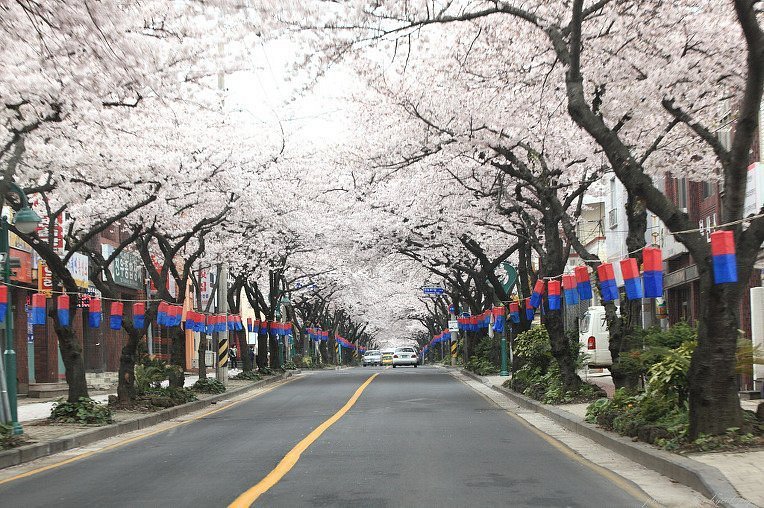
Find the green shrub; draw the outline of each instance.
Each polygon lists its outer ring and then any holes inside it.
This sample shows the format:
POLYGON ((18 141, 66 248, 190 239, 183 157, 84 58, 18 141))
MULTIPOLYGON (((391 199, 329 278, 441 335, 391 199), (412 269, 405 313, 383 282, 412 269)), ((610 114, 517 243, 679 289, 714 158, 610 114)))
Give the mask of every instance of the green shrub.
POLYGON ((521 333, 515 338, 514 345, 514 354, 518 357, 518 361, 521 366, 528 365, 535 369, 539 369, 542 373, 546 372, 553 359, 551 351, 550 341, 548 333, 544 326, 538 326, 521 333))
POLYGON ((297 367, 294 362, 290 360, 290 361, 285 362, 283 368, 286 370, 295 370, 298 368, 297 367))
POLYGON ((685 445, 689 422, 687 405, 678 404, 676 398, 655 392, 635 393, 626 389, 617 389, 612 400, 602 399, 596 401, 587 408, 586 421, 644 442, 655 444, 669 450, 675 450, 685 445))
POLYGON ((584 420, 590 423, 596 423, 597 417, 601 414, 603 414, 610 409, 611 402, 608 398, 604 397, 605 398, 600 398, 591 403, 587 408, 584 420))
POLYGON ((498 373, 499 369, 492 361, 494 346, 494 340, 489 337, 483 337, 476 346, 474 351, 469 360, 464 366, 465 369, 474 372, 479 375, 489 375, 498 373))
POLYGON ((466 369, 475 373, 482 376, 496 374, 499 372, 499 368, 487 359, 478 357, 472 357, 465 366, 465 370, 466 369))
POLYGON ((195 382, 191 389, 196 392, 214 394, 224 393, 226 389, 225 385, 216 379, 212 378, 206 378, 204 379, 200 379, 195 382))
POLYGON ((261 375, 254 371, 243 371, 232 377, 232 379, 239 380, 243 380, 258 381, 262 379, 261 375))
POLYGON ((171 376, 179 374, 181 370, 179 366, 168 364, 167 362, 157 359, 151 359, 145 356, 142 361, 135 366, 135 370, 136 386, 138 393, 142 393, 152 388, 159 388, 162 382, 170 379, 171 376))
POLYGON ((261 374, 271 376, 269 375, 274 375, 274 370, 267 366, 264 367, 260 368, 259 367, 258 372, 261 374))
POLYGON ((4 450, 14 448, 25 445, 29 442, 28 438, 23 434, 13 435, 11 425, 0 423, 0 450, 4 450))
POLYGON ((100 404, 87 397, 81 397, 77 403, 71 403, 63 399, 59 399, 54 405, 51 411, 50 420, 61 423, 75 423, 82 424, 103 425, 113 423, 113 418, 111 410, 107 404, 100 404))
POLYGON ((651 366, 649 371, 650 377, 648 383, 648 390, 663 395, 676 398, 681 405, 686 401, 689 388, 689 382, 688 375, 692 353, 696 346, 696 342, 686 342, 677 348, 672 350, 660 361, 651 366))
POLYGON ((684 322, 680 322, 663 331, 658 327, 654 327, 646 330, 644 338, 644 344, 648 347, 657 347, 667 349, 675 349, 681 346, 683 343, 696 341, 697 337, 697 329, 684 322))
POLYGON ((149 409, 164 408, 171 407, 198 400, 192 389, 188 388, 181 388, 168 387, 164 388, 150 388, 139 396, 136 403, 149 409))

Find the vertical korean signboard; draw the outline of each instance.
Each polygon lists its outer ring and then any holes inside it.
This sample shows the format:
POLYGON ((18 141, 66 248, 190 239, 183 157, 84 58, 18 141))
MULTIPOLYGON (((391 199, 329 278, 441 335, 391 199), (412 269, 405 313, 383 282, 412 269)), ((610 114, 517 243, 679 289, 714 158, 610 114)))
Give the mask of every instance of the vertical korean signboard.
MULTIPOLYGON (((110 267, 114 282, 120 286, 135 289, 142 289, 144 280, 141 258, 136 253, 122 251, 115 258, 110 267)), ((114 251, 114 247, 107 245, 102 245, 102 254, 107 259, 114 251)))

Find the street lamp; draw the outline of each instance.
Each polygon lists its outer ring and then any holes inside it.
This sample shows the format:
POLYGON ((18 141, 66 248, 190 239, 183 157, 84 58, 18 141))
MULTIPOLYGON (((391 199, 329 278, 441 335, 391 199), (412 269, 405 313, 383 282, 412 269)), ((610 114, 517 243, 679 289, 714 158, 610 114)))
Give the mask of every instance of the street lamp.
MULTIPOLYGON (((13 436, 24 433, 18 421, 17 412, 17 383, 16 354, 13 347, 12 324, 12 299, 10 299, 6 309, 5 324, 5 333, 6 349, 4 354, 5 377, 10 417, 10 422, 13 436)), ((17 230, 24 234, 33 233, 42 219, 30 208, 26 194, 16 183, 10 182, 10 191, 18 195, 21 207, 16 213, 13 222, 17 230)), ((9 289, 11 263, 10 262, 9 225, 7 218, 3 216, 1 220, 0 237, 0 249, 4 255, 4 259, 2 263, 3 279, 5 284, 9 289)))

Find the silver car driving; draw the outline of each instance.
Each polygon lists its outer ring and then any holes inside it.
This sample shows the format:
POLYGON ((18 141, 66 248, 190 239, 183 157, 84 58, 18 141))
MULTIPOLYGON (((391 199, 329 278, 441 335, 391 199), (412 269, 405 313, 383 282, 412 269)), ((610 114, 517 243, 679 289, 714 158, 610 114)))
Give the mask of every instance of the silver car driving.
POLYGON ((364 367, 370 365, 381 365, 381 354, 379 350, 367 350, 364 354, 362 358, 362 363, 364 367))

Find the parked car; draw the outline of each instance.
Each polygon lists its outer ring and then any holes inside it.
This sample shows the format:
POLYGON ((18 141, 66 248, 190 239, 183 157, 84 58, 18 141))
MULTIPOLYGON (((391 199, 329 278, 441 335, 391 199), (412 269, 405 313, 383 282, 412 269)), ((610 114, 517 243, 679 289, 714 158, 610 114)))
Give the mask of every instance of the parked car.
POLYGON ((419 362, 419 357, 415 348, 411 347, 401 347, 394 350, 392 364, 394 368, 403 365, 408 365, 412 366, 417 367, 419 362))
POLYGON ((383 349, 381 352, 381 365, 392 365, 393 363, 393 354, 394 356, 395 349, 383 349))
POLYGON ((579 341, 582 346, 587 357, 585 363, 590 367, 602 367, 609 368, 612 364, 612 358, 609 349, 609 331, 604 306, 591 306, 585 313, 579 324, 579 341))
POLYGON ((381 354, 379 350, 367 350, 363 356, 362 363, 364 367, 370 365, 381 365, 381 354))

